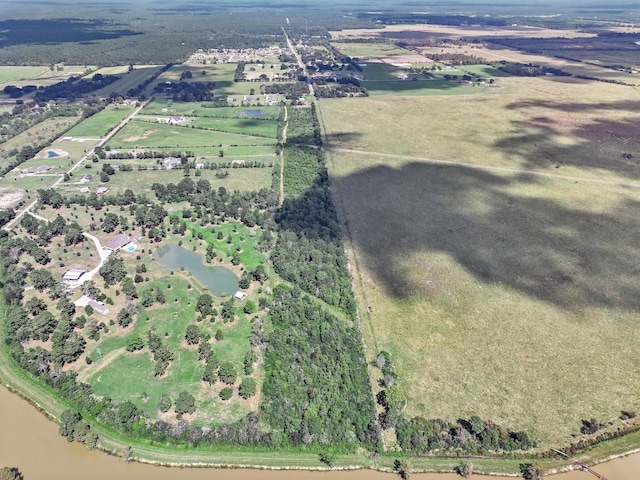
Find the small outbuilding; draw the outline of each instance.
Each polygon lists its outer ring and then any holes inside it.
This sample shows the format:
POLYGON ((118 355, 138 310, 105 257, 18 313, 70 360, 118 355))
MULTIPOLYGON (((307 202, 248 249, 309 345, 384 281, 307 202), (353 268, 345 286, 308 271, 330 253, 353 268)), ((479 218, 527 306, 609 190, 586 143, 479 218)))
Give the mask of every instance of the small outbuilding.
POLYGON ((87 305, 91 306, 95 312, 97 312, 101 314, 102 315, 106 315, 109 313, 109 309, 101 302, 99 302, 95 300, 90 300, 87 305))
POLYGON ((86 273, 86 270, 76 269, 68 269, 63 276, 63 280, 67 285, 72 286, 77 285, 82 276, 86 273))
POLYGON ((244 300, 248 295, 246 292, 238 291, 234 294, 234 298, 235 298, 239 300, 244 300))

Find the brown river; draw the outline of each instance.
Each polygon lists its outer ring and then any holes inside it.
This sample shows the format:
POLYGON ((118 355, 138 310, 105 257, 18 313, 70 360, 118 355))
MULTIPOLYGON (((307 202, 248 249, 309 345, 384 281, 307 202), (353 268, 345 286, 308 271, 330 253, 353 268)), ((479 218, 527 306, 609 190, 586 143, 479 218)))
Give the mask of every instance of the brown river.
MULTIPOLYGON (((209 479, 242 480, 392 480, 398 476, 367 470, 332 472, 277 471, 242 469, 220 469, 202 468, 184 469, 160 467, 136 463, 126 463, 119 458, 97 451, 89 451, 82 445, 68 442, 57 434, 57 425, 47 419, 21 398, 0 386, 0 466, 18 467, 26 480, 73 480, 77 479, 106 480, 196 480, 209 479)), ((640 453, 599 465, 593 468, 608 480, 640 480, 640 453)), ((452 474, 413 474, 410 478, 421 480, 462 480, 459 476, 452 474)), ((585 472, 576 471, 555 476, 555 480, 589 480, 597 477, 585 472)), ((490 478, 475 475, 469 478, 483 480, 490 478)))

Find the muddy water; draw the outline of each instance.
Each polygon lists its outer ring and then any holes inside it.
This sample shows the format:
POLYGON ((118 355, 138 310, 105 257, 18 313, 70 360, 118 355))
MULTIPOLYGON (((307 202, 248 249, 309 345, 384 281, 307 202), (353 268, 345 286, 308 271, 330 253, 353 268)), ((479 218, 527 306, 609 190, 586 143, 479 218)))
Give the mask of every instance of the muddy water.
MULTIPOLYGON (((103 480, 209 480, 213 478, 227 480, 392 480, 398 476, 365 470, 344 472, 262 471, 243 469, 181 469, 151 466, 135 463, 126 463, 119 459, 97 451, 89 451, 82 445, 67 442, 57 434, 57 425, 47 419, 22 399, 0 386, 0 466, 13 466, 19 468, 26 480, 71 480, 80 479, 103 480)), ((640 454, 616 460, 594 467, 598 472, 610 480, 635 480, 640 478, 640 454)), ((459 476, 452 474, 414 474, 410 478, 421 480, 461 480, 459 476)), ((588 480, 595 477, 583 472, 572 472, 552 477, 557 480, 588 480)), ((473 475, 472 479, 483 480, 490 478, 473 475)))

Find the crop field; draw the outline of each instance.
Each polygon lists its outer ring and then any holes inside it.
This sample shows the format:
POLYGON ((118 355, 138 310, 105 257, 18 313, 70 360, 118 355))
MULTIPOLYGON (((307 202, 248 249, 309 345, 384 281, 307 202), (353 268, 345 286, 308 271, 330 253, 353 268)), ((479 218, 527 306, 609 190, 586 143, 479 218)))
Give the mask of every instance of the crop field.
MULTIPOLYGON (((387 95, 398 96, 414 96, 437 95, 470 95, 480 93, 487 93, 488 88, 482 87, 475 87, 469 84, 464 84, 457 81, 433 80, 418 80, 414 81, 406 80, 381 80, 383 81, 362 82, 362 84, 367 90, 371 96, 383 96, 387 95)), ((492 88, 488 93, 500 93, 497 89, 492 88)))
POLYGON ((411 98, 385 97, 358 99, 357 110, 349 99, 321 102, 321 116, 327 132, 330 174, 342 220, 347 223, 348 244, 369 359, 382 349, 391 352, 408 404, 407 415, 454 419, 475 414, 512 428, 528 430, 538 442, 549 445, 568 441, 580 428, 582 419, 596 418, 603 423, 616 420, 622 410, 639 408, 640 381, 630 374, 640 367, 634 348, 640 338, 640 328, 634 320, 638 307, 639 272, 633 267, 640 256, 634 237, 640 233, 640 223, 632 211, 640 201, 640 168, 636 160, 621 158, 620 151, 640 156, 640 143, 631 132, 637 93, 630 87, 539 79, 503 79, 513 83, 504 95, 411 98))
POLYGON ((133 110, 133 106, 122 105, 118 106, 108 107, 101 111, 86 119, 65 134, 65 136, 82 137, 91 137, 98 138, 106 135, 109 131, 129 114, 133 110))
POLYGON ((203 147, 215 145, 265 145, 276 144, 275 139, 246 135, 242 135, 177 126, 149 122, 133 121, 123 128, 108 144, 113 148, 129 148, 136 147, 159 148, 163 147, 176 148, 186 148, 203 147))

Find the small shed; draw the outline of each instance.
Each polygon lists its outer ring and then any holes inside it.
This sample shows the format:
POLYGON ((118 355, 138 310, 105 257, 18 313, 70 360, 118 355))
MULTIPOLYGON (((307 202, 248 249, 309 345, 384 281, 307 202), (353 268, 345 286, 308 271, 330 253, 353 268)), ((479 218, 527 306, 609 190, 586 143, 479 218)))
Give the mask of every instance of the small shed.
POLYGON ((87 305, 88 305, 92 307, 94 311, 99 313, 102 315, 106 315, 109 313, 109 309, 101 302, 99 302, 95 300, 90 300, 87 305))
POLYGON ((235 298, 239 300, 244 300, 248 295, 246 292, 238 291, 234 294, 234 298, 235 298))

